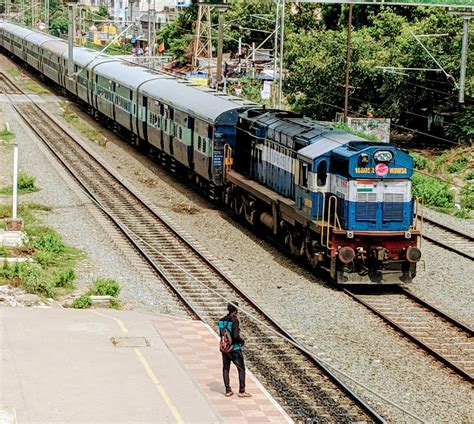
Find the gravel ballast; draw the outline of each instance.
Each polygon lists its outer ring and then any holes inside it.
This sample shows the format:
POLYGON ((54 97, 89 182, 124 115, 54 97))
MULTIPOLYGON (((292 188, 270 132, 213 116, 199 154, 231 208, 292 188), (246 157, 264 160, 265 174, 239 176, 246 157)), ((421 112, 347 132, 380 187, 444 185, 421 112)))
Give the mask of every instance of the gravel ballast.
MULTIPOLYGON (((230 270, 237 277, 242 287, 275 318, 298 336, 303 336, 313 352, 326 362, 336 367, 370 388, 426 420, 433 422, 471 422, 471 386, 452 373, 396 333, 363 307, 335 288, 323 282, 257 237, 184 185, 174 179, 152 162, 121 141, 117 141, 113 133, 105 132, 109 141, 104 148, 90 143, 92 148, 131 183, 140 189, 157 208, 168 215, 230 270)), ((104 270, 122 284, 124 300, 144 306, 158 301, 151 292, 147 292, 119 254, 112 252, 107 239, 95 231, 96 226, 89 222, 91 216, 84 209, 85 200, 78 201, 78 197, 61 179, 49 160, 41 160, 45 150, 37 147, 37 142, 26 133, 21 162, 37 179, 42 191, 33 195, 36 201, 52 205, 54 210, 47 220, 64 235, 67 242, 86 251, 89 258, 83 280, 90 281, 93 276, 103 276, 104 270), (94 236, 84 238, 84 233, 94 236), (103 269, 97 263, 104 263, 103 269)), ((426 271, 421 269, 412 289, 421 296, 457 318, 472 325, 472 310, 468 307, 472 302, 472 263, 431 244, 424 242, 423 249, 426 271)), ((370 399, 377 410, 392 422, 411 421, 408 417, 347 380, 365 398, 370 399)), ((58 105, 48 104, 49 111, 59 115, 58 105)))

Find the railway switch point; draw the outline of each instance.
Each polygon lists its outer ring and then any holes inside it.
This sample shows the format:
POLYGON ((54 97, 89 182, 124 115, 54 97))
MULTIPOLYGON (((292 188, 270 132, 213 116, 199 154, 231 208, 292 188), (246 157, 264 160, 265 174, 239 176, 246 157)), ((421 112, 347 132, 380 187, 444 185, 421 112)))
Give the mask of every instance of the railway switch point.
MULTIPOLYGON (((207 325, 202 322, 132 311, 119 311, 107 309, 80 310, 47 308, 0 308, 0 319, 2 323, 0 338, 2 389, 0 400, 0 420, 7 416, 10 423, 46 422, 115 423, 121 422, 134 423, 236 423, 259 422, 280 423, 291 422, 290 418, 250 372, 247 379, 249 390, 255 395, 251 398, 225 397, 221 373, 221 361, 217 337, 207 325)), ((231 375, 232 381, 237 382, 237 375, 231 375)))

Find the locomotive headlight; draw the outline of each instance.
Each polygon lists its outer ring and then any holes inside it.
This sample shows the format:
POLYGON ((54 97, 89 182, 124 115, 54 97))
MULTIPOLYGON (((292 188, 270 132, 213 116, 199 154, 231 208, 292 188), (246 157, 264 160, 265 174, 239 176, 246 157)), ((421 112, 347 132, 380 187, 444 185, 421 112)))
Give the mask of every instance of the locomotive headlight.
POLYGON ((406 253, 406 257, 409 262, 413 263, 418 262, 421 258, 421 250, 416 247, 411 246, 407 248, 406 253))
POLYGON ((393 156, 392 152, 388 151, 377 151, 376 153, 375 151, 374 157, 375 161, 380 162, 388 162, 392 160, 393 156))

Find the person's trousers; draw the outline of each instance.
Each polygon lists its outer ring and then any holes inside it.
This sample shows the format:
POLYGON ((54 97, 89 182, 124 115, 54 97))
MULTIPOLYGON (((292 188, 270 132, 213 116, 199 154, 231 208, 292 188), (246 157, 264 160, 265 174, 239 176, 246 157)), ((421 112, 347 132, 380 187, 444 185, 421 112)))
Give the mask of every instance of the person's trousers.
POLYGON ((223 377, 226 393, 231 391, 229 374, 231 362, 236 366, 238 370, 239 380, 239 392, 244 394, 245 390, 245 367, 243 355, 241 348, 240 350, 235 350, 228 353, 222 353, 223 363, 223 377))

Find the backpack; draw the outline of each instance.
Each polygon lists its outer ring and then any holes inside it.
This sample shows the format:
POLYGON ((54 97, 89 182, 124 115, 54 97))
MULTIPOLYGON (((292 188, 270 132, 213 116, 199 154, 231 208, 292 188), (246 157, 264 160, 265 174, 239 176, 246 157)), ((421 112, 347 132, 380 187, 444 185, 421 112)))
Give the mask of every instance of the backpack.
POLYGON ((220 340, 219 347, 221 352, 224 353, 228 353, 232 351, 233 349, 233 344, 231 334, 228 328, 228 322, 224 320, 224 328, 222 328, 219 324, 220 330, 220 340))

